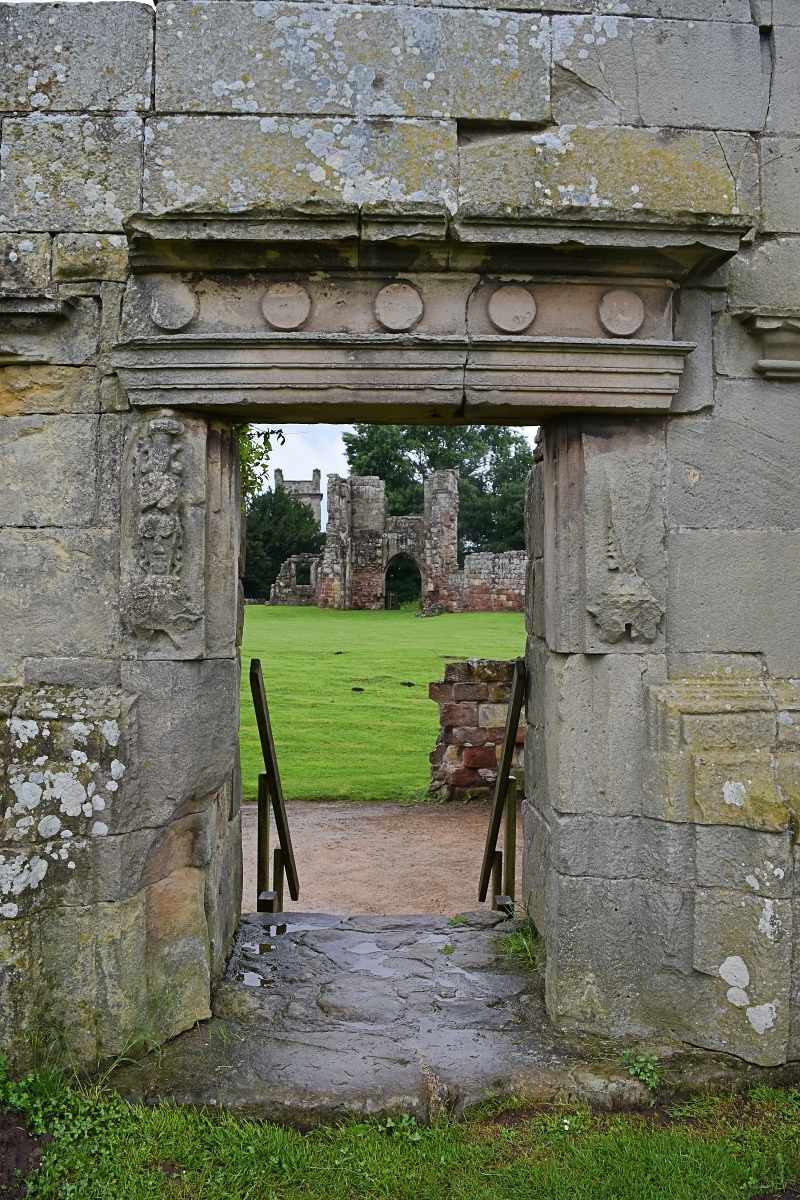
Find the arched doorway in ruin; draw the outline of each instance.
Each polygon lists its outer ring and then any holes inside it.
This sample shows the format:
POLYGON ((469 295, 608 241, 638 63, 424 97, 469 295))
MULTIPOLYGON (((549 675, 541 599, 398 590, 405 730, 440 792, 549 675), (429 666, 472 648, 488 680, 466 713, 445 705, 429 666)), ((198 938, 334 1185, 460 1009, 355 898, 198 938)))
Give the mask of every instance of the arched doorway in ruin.
POLYGON ((422 588, 422 576, 421 569, 413 558, 406 554, 398 554, 389 563, 386 571, 384 592, 386 609, 391 610, 414 604, 421 604, 422 588))

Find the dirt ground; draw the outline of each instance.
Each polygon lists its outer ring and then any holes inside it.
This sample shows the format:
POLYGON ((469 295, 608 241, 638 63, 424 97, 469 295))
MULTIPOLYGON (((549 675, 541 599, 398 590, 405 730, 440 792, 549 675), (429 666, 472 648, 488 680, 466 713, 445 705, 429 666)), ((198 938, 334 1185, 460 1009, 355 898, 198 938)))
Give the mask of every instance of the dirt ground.
MULTIPOLYGON (((293 903, 285 890, 285 910, 345 915, 426 913, 447 915, 478 909, 477 886, 489 816, 488 804, 426 804, 408 807, 390 802, 356 803, 352 802, 288 801, 287 808, 300 882, 300 901, 293 903)), ((243 912, 256 910, 256 880, 257 805, 250 803, 243 805, 243 842, 244 876, 243 912)), ((521 876, 521 822, 518 818, 517 867, 517 895, 519 899, 521 876)), ((273 832, 270 846, 277 845, 273 832)))
POLYGON ((39 1138, 33 1138, 26 1132, 24 1119, 11 1112, 0 1111, 0 1196, 5 1200, 22 1200, 27 1191, 27 1185, 21 1182, 16 1173, 20 1171, 23 1177, 31 1170, 37 1167, 45 1144, 53 1140, 49 1134, 39 1138))

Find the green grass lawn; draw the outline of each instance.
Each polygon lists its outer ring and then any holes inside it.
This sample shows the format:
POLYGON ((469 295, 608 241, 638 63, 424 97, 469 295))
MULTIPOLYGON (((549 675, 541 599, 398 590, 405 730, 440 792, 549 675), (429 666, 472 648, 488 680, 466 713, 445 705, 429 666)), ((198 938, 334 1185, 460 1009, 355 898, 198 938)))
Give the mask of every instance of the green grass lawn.
POLYGON ((284 794, 293 799, 406 800, 423 799, 430 778, 429 754, 435 745, 438 729, 438 706, 428 698, 428 684, 442 677, 447 659, 470 657, 511 658, 525 653, 524 615, 503 613, 447 614, 433 618, 419 618, 407 611, 347 611, 250 605, 246 609, 242 655, 242 707, 240 739, 245 800, 257 797, 257 774, 263 767, 249 688, 249 661, 256 657, 261 659, 284 794))
POLYGON ((511 1102, 459 1123, 444 1119, 422 1130, 411 1121, 347 1123, 307 1134, 213 1112, 167 1105, 130 1107, 115 1096, 102 1096, 97 1089, 48 1089, 37 1082, 0 1086, 0 1104, 12 1104, 26 1116, 33 1132, 50 1132, 55 1140, 45 1147, 41 1171, 29 1178, 28 1200, 429 1200, 746 1200, 758 1192, 777 1191, 800 1177, 800 1094, 756 1088, 747 1096, 697 1099, 654 1112, 601 1114, 573 1103, 536 1110, 511 1102))

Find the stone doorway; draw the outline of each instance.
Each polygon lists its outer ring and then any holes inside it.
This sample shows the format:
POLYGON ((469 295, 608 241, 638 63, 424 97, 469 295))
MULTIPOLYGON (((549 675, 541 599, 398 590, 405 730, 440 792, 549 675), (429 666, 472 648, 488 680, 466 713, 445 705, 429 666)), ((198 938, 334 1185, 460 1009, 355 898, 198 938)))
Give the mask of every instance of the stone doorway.
POLYGON ((420 603, 422 594, 422 577, 420 569, 413 559, 406 555, 398 555, 392 560, 387 569, 385 577, 385 607, 390 610, 396 610, 402 606, 420 603))

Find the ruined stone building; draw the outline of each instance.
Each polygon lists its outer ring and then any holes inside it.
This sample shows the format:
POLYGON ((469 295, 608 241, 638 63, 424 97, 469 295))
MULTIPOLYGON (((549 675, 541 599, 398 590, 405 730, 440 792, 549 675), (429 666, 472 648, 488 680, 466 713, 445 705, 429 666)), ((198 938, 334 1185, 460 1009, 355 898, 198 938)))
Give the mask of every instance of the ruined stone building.
MULTIPOLYGON (((555 1025, 604 1037, 670 1037, 767 1065, 800 1059, 800 887, 795 833, 800 802, 800 534, 797 460, 800 456, 800 4, 793 0, 521 0, 512 11, 469 4, 184 0, 127 3, 0 3, 0 325, 0 1042, 16 1063, 26 1059, 25 1034, 44 1020, 63 1026, 82 1061, 118 1052, 156 994, 175 997, 161 1031, 169 1036, 208 1016, 242 905, 238 746, 242 593, 237 421, 541 424, 541 458, 529 481, 523 893, 547 945, 546 1008, 555 1025)), ((359 531, 356 575, 333 569, 319 582, 328 602, 379 603, 384 545, 412 538, 413 517, 374 528, 378 481, 361 480, 351 496, 337 483, 341 518, 359 531)), ((427 552, 444 580, 452 563, 450 532, 427 552)), ((446 482, 429 488, 431 507, 450 503, 446 482)))
POLYGON ((321 528, 321 507, 323 495, 320 489, 321 479, 321 473, 318 468, 313 471, 311 480, 285 480, 281 469, 276 468, 274 472, 274 484, 276 488, 281 487, 290 495, 309 506, 314 514, 318 528, 321 528))
POLYGON ((284 563, 269 598, 273 604, 316 604, 321 607, 344 609, 383 609, 387 604, 387 570, 398 557, 407 557, 418 567, 421 579, 421 600, 424 607, 436 605, 450 612, 485 611, 523 611, 526 561, 525 552, 466 554, 463 570, 457 563, 458 515, 458 471, 450 470, 436 471, 424 481, 424 513, 405 516, 388 516, 384 482, 375 476, 343 478, 336 474, 328 475, 326 544, 320 556, 294 555, 284 563))

